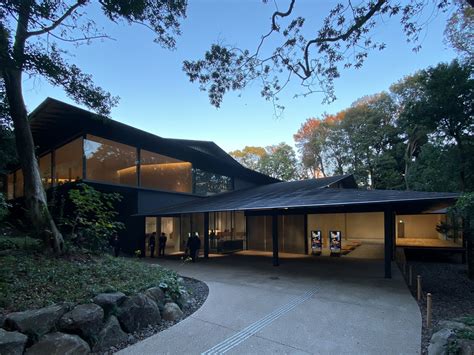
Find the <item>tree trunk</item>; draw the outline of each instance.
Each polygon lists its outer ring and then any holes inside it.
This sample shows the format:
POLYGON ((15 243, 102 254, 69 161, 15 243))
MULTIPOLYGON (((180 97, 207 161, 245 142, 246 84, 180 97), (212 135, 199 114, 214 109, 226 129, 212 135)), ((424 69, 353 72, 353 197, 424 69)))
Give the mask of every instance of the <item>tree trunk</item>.
POLYGON ((465 191, 466 187, 466 175, 465 168, 467 157, 466 158, 463 142, 459 136, 455 136, 455 139, 458 147, 460 162, 460 168, 459 172, 460 184, 461 191, 465 191))
POLYGON ((465 242, 467 264, 468 272, 468 276, 470 279, 474 279, 474 241, 473 243, 474 236, 471 229, 470 216, 463 219, 463 238, 465 242))
POLYGON ((11 117, 13 121, 17 152, 19 157, 24 178, 24 196, 29 218, 38 235, 41 236, 46 246, 51 247, 56 254, 62 253, 64 244, 62 236, 58 230, 52 217, 48 209, 46 195, 42 184, 35 152, 35 148, 22 93, 22 77, 21 70, 14 68, 3 69, 6 92, 9 104, 11 117))

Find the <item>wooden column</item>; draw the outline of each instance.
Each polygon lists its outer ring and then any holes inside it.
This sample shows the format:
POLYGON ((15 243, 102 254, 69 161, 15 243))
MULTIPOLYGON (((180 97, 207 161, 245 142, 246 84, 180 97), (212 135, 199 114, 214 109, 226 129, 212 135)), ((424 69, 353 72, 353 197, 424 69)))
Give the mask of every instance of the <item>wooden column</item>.
POLYGON ((273 266, 279 266, 278 243, 278 216, 275 212, 272 216, 272 237, 273 257, 273 266))
POLYGON ((205 212, 204 215, 204 256, 207 260, 209 257, 209 212, 205 212))
POLYGON ((392 278, 391 266, 393 254, 394 240, 395 220, 393 211, 389 206, 384 212, 384 260, 385 274, 385 278, 392 278))

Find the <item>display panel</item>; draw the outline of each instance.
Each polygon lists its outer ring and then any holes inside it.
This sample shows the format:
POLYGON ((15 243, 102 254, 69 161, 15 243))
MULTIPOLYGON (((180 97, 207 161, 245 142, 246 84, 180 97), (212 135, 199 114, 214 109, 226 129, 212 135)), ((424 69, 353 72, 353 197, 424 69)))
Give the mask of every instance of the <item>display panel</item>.
POLYGON ((342 244, 341 246, 342 240, 341 235, 341 231, 330 231, 329 234, 329 243, 331 255, 339 256, 341 254, 342 244))
POLYGON ((311 251, 313 255, 317 255, 321 254, 322 250, 322 234, 320 230, 314 230, 312 231, 311 232, 311 251))

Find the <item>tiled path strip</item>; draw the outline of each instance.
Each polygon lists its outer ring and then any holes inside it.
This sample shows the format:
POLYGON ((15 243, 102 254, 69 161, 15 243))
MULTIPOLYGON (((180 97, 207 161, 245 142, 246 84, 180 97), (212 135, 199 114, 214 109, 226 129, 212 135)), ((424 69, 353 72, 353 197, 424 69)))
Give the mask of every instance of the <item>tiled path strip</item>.
POLYGON ((317 292, 316 288, 307 291, 303 294, 290 300, 288 303, 247 327, 208 350, 202 353, 202 355, 223 354, 228 351, 237 346, 252 336, 277 319, 283 315, 289 312, 296 307, 309 299, 317 292))

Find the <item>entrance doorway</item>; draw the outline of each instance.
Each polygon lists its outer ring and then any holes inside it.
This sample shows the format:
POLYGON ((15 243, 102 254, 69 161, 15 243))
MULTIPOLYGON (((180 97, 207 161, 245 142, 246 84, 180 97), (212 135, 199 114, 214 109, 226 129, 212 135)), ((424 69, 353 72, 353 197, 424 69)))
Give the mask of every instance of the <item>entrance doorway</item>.
POLYGON ((152 254, 156 257, 158 257, 159 243, 158 237, 164 232, 167 238, 165 254, 173 254, 182 251, 180 232, 180 217, 145 217, 145 232, 146 236, 145 241, 145 256, 150 257, 152 253, 151 246, 151 239, 155 237, 155 246, 152 254))

